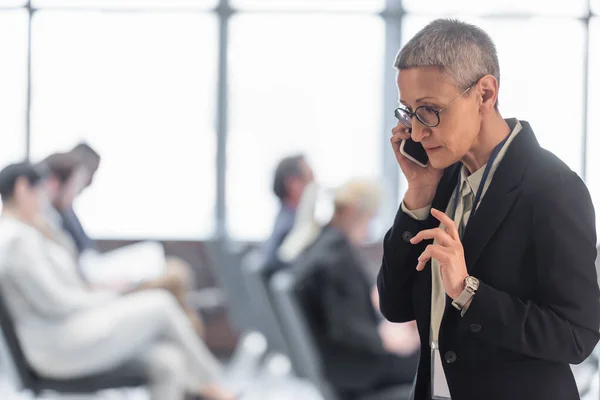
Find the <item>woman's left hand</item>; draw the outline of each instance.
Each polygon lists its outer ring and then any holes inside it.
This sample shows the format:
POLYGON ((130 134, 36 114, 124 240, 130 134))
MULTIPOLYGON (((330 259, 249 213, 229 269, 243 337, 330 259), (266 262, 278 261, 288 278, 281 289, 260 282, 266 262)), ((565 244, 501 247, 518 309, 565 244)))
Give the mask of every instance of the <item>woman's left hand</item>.
POLYGON ((437 259, 440 265, 441 272, 444 288, 449 297, 456 300, 464 290, 465 284, 465 279, 468 275, 463 248, 455 222, 442 212, 436 209, 432 208, 431 213, 442 224, 437 228, 421 231, 411 239, 411 243, 416 245, 424 240, 434 239, 435 243, 427 246, 425 250, 418 259, 419 262, 416 269, 421 272, 425 267, 428 261, 433 258, 437 259))

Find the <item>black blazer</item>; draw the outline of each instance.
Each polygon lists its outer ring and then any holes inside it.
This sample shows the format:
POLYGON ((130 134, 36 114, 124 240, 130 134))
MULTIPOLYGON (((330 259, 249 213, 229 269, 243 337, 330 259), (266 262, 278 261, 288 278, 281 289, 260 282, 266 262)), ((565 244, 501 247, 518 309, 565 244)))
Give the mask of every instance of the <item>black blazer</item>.
POLYGON ((326 226, 312 245, 304 251, 292 268, 305 270, 307 284, 303 294, 306 312, 311 319, 310 323, 319 347, 328 379, 340 390, 366 390, 373 387, 379 380, 383 359, 387 358, 388 354, 384 347, 377 328, 380 321, 371 301, 371 287, 366 278, 366 274, 362 267, 360 258, 344 235, 333 226, 326 226))
MULTIPOLYGON (((513 141, 497 169, 487 192, 464 233, 463 244, 468 273, 480 279, 481 285, 464 317, 452 306, 449 296, 440 330, 439 345, 445 373, 453 400, 533 400, 568 400, 580 398, 568 363, 580 363, 591 353, 599 338, 600 311, 599 292, 595 268, 596 248, 595 214, 588 190, 579 177, 554 155, 540 147, 529 124, 521 121, 523 128, 513 141)), ((425 221, 416 221, 400 210, 384 240, 384 256, 378 279, 381 311, 386 318, 395 322, 417 320, 422 348, 415 389, 415 400, 430 399, 430 355, 431 269, 416 272, 417 258, 430 242, 413 245, 408 240, 418 232, 440 224, 432 217, 425 221)), ((438 186, 432 206, 445 211, 457 181, 460 163, 448 168, 438 186)))

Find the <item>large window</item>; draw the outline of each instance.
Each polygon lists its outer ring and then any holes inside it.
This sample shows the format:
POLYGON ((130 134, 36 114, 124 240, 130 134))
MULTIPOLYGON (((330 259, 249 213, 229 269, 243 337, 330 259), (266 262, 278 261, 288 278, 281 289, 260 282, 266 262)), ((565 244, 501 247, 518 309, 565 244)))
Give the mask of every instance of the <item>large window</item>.
MULTIPOLYGON (((443 0, 402 0, 403 7, 410 13, 418 13, 437 14, 442 16, 451 14, 460 16, 476 14, 487 14, 514 15, 518 14, 533 15, 545 15, 578 16, 585 14, 586 10, 586 0, 573 0, 569 1, 561 0, 504 0, 500 1, 496 0, 455 0, 451 1, 443 0)), ((504 33, 509 37, 511 31, 507 30, 504 33)))
POLYGON ((587 140, 587 167, 586 171, 587 179, 587 183, 594 201, 596 210, 596 220, 597 230, 600 230, 600 158, 598 155, 600 152, 600 53, 600 19, 597 17, 590 22, 589 87, 588 119, 587 140))
POLYGON ((7 8, 12 7, 23 6, 26 2, 26 0, 0 0, 0 8, 7 8))
POLYGON ((271 190, 273 175, 276 164, 283 156, 299 152, 306 153, 320 182, 326 185, 337 185, 352 176, 378 176, 381 171, 381 127, 384 27, 381 18, 374 16, 336 16, 252 14, 236 16, 232 21, 230 48, 230 87, 227 186, 227 208, 230 234, 235 238, 264 239, 270 231, 277 204, 271 190))
POLYGON ((0 168, 11 162, 19 161, 24 158, 26 150, 26 137, 25 133, 27 97, 27 54, 28 14, 23 10, 0 10, 0 56, 2 60, 0 64, 0 115, 0 168))
POLYGON ((379 11, 383 9, 385 5, 385 0, 230 0, 233 6, 244 10, 248 9, 257 10, 315 10, 322 11, 329 10, 352 11, 379 11))
POLYGON ((83 139, 97 149, 103 158, 97 179, 77 205, 84 223, 93 235, 99 237, 150 237, 196 239, 211 236, 214 226, 215 180, 215 156, 214 103, 216 75, 216 20, 212 15, 199 13, 101 13, 90 11, 40 11, 33 17, 32 34, 32 157, 38 160, 52 152, 67 150, 83 139))
POLYGON ((85 7, 111 9, 137 9, 160 8, 179 8, 194 7, 209 8, 217 5, 218 0, 31 0, 34 7, 74 7, 81 8, 85 7))

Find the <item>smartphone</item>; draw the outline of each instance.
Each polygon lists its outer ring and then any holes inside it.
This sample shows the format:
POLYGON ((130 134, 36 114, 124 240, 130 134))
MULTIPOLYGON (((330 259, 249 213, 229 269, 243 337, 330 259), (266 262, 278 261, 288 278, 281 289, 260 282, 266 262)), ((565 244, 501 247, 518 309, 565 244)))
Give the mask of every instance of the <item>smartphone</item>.
POLYGON ((400 149, 400 153, 410 160, 423 168, 427 167, 428 163, 428 156, 424 148, 421 143, 416 142, 409 138, 401 142, 400 149))

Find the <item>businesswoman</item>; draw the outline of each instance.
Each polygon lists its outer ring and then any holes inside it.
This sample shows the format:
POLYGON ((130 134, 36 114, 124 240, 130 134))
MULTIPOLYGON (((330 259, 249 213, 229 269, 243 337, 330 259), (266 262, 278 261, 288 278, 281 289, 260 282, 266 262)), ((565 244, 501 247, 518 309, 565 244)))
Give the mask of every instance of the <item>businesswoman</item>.
MULTIPOLYGON (((595 215, 588 190, 579 177, 554 155, 540 147, 528 122, 502 118, 498 109, 499 69, 495 46, 487 34, 475 26, 453 20, 432 21, 403 47, 396 60, 399 106, 395 112, 398 122, 390 142, 409 185, 400 208, 385 239, 383 261, 378 277, 381 312, 393 322, 417 321, 422 347, 414 394, 416 399, 491 400, 570 400, 579 398, 569 363, 581 363, 591 352, 599 339, 600 303, 595 267, 596 247, 595 215), (428 161, 402 142, 410 138, 424 147, 428 161)), ((565 137, 580 134, 569 130, 568 121, 563 121, 565 137)))

